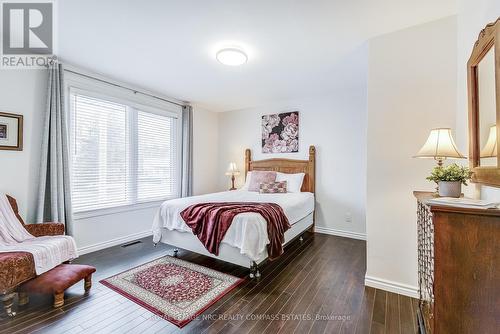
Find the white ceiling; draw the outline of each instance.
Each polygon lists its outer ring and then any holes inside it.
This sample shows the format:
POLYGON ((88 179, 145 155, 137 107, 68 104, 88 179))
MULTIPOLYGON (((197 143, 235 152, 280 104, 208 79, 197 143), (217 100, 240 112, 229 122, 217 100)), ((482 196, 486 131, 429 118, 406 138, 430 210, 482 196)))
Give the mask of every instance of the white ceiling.
POLYGON ((70 63, 104 75, 173 97, 202 105, 213 111, 225 111, 260 105, 273 100, 308 97, 326 93, 338 84, 340 75, 343 84, 349 84, 350 71, 356 71, 349 56, 371 37, 448 16, 456 13, 456 0, 301 0, 179 0, 175 1, 103 0, 59 0, 58 31, 59 56, 70 63), (236 43, 246 49, 250 62, 240 67, 226 67, 216 62, 214 55, 216 46, 236 43))

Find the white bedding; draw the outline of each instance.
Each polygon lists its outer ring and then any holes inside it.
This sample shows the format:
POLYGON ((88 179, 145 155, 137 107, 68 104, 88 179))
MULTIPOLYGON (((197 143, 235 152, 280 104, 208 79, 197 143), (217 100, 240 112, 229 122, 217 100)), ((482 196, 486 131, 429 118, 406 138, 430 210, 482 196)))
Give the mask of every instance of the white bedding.
MULTIPOLYGON (((261 194, 244 190, 237 190, 169 200, 164 202, 155 216, 153 224, 153 241, 156 243, 160 241, 162 233, 162 228, 191 233, 191 229, 187 226, 180 215, 180 212, 189 206, 197 203, 212 202, 260 202, 275 203, 281 206, 291 225, 297 222, 314 211, 314 194, 307 192, 279 194, 261 194)), ((261 215, 257 213, 245 213, 236 215, 222 242, 240 249, 241 253, 246 255, 255 260, 264 250, 269 241, 267 233, 267 223, 261 215)))

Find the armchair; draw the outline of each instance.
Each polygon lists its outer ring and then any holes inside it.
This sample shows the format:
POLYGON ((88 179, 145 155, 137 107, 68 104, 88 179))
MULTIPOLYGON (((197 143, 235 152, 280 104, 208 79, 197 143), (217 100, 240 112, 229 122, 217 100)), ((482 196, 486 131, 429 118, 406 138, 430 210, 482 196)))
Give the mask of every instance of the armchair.
MULTIPOLYGON (((5 310, 10 317, 16 315, 12 310, 12 306, 16 288, 21 284, 31 279, 36 277, 34 261, 32 254, 27 252, 8 252, 4 253, 0 253, 0 299, 2 302, 5 310)), ((17 201, 12 197, 7 195, 10 204, 16 216, 27 231, 35 237, 44 236, 63 235, 65 231, 64 224, 55 222, 35 224, 26 224, 20 215, 18 209, 17 201)))
POLYGON ((57 222, 50 222, 34 224, 26 224, 23 219, 19 213, 17 200, 7 194, 7 198, 16 216, 26 230, 31 234, 36 237, 42 236, 61 235, 65 234, 65 228, 64 224, 57 222))

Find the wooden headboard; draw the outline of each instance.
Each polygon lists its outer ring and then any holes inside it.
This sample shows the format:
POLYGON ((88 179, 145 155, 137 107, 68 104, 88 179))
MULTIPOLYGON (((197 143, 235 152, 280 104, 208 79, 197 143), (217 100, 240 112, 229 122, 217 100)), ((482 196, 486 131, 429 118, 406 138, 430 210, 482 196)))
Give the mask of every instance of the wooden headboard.
POLYGON ((315 193, 315 146, 309 146, 309 160, 300 160, 276 158, 254 161, 251 158, 251 150, 246 148, 245 155, 245 178, 248 171, 256 170, 267 171, 273 171, 287 173, 305 173, 305 175, 301 191, 315 193))

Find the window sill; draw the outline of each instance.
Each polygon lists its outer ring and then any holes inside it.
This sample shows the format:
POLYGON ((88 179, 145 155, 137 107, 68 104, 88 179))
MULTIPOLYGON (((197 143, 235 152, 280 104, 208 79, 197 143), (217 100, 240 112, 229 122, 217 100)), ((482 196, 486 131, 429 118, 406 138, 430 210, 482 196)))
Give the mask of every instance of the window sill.
POLYGON ((158 200, 153 201, 149 202, 135 204, 109 208, 98 209, 78 212, 73 214, 74 221, 82 220, 85 219, 95 217, 110 215, 131 211, 135 211, 147 209, 154 208, 154 207, 159 208, 161 204, 166 200, 170 199, 169 197, 168 199, 158 200))

